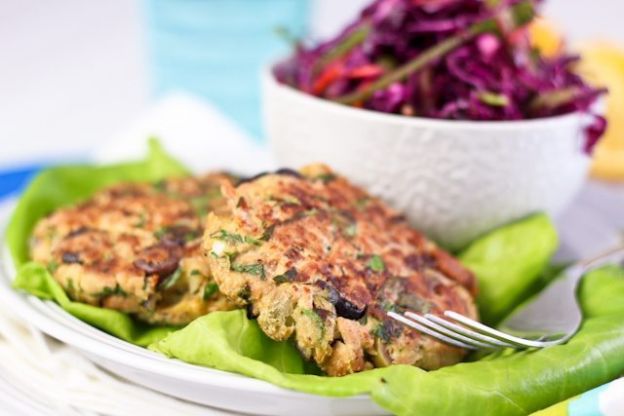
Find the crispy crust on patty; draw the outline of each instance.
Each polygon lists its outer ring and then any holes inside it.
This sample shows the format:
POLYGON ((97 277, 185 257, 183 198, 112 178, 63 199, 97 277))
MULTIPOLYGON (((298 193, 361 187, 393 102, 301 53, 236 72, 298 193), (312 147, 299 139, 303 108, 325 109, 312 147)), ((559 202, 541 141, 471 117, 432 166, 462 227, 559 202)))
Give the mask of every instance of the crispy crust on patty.
POLYGON ((475 277, 452 257, 411 227, 401 215, 322 165, 312 165, 298 172, 285 170, 255 178, 236 187, 226 184, 222 188, 230 209, 229 215, 212 214, 208 217, 204 242, 204 251, 221 291, 239 305, 248 307, 265 333, 276 341, 293 338, 304 357, 314 360, 329 375, 345 375, 371 367, 395 364, 411 364, 427 369, 433 369, 460 361, 464 352, 397 324, 386 316, 388 310, 410 310, 435 313, 451 310, 476 318, 477 314, 473 297, 476 291, 475 277))
POLYGON ((201 254, 200 246, 206 214, 213 211, 223 213, 225 202, 220 192, 221 185, 230 182, 230 176, 223 174, 212 174, 197 178, 172 179, 152 184, 142 183, 121 184, 104 190, 78 205, 58 210, 43 220, 36 226, 31 244, 31 255, 33 260, 47 265, 53 276, 73 300, 130 313, 149 323, 181 325, 211 311, 232 309, 232 305, 218 291, 206 262, 201 254))

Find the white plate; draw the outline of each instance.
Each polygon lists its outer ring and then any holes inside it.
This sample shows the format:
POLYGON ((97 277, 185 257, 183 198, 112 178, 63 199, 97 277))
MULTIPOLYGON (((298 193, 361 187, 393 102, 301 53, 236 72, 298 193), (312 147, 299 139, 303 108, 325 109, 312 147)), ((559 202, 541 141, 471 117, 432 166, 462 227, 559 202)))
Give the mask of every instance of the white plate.
POLYGON ((15 274, 7 248, 3 243, 0 273, 0 301, 23 319, 45 333, 77 349, 95 363, 125 379, 175 397, 201 404, 236 412, 263 415, 296 415, 300 416, 326 414, 331 415, 381 415, 388 414, 364 395, 345 398, 326 397, 300 393, 280 388, 266 382, 231 373, 189 364, 160 355, 118 339, 79 320, 66 312, 55 303, 13 291, 10 284, 15 274))

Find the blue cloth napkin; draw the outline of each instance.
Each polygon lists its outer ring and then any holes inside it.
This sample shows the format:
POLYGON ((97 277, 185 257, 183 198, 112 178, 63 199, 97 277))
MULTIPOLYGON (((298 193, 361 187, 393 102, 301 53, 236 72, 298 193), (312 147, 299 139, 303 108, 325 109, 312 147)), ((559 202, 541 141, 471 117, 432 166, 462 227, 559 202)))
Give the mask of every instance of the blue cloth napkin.
POLYGON ((0 199, 3 199, 16 193, 23 189, 28 182, 41 168, 41 166, 34 165, 30 166, 21 167, 9 170, 0 170, 0 199))

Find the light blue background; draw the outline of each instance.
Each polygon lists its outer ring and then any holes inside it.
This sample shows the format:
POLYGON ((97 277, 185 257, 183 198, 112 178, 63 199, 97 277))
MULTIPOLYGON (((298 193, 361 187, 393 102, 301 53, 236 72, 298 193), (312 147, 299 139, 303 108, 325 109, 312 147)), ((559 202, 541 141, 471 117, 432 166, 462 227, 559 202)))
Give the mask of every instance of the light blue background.
POLYGON ((253 136, 260 139, 263 135, 260 113, 260 88, 259 77, 263 67, 276 58, 288 54, 291 48, 285 40, 276 34, 276 28, 283 27, 298 37, 306 33, 309 17, 309 0, 146 0, 149 51, 151 60, 152 87, 155 94, 160 95, 173 90, 183 90, 197 94, 215 104, 253 136))

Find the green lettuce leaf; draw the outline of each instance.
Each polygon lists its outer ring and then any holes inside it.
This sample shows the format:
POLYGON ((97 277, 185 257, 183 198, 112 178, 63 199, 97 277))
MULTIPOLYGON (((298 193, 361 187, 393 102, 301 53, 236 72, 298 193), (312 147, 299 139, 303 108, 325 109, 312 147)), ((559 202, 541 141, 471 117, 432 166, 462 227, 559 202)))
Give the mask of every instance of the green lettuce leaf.
MULTIPOLYGON (((620 300, 624 294, 624 271, 616 267, 599 270, 586 277, 580 295, 587 319, 580 331, 569 344, 544 350, 527 352, 506 352, 485 357, 475 362, 461 364, 430 372, 407 366, 397 366, 369 371, 340 378, 332 378, 303 374, 304 364, 296 350, 268 339, 242 311, 211 314, 198 320, 151 346, 152 350, 192 363, 234 372, 265 380, 283 387, 315 394, 335 396, 346 396, 367 393, 380 405, 398 414, 438 415, 443 414, 479 415, 490 414, 525 415, 580 393, 614 378, 624 370, 624 305, 620 300), (270 357, 276 356, 272 348, 281 345, 283 361, 276 364, 270 357), (245 345, 263 345, 261 354, 247 354, 245 345)), ((557 239, 552 223, 544 215, 537 215, 499 229, 472 244, 460 257, 477 273, 481 284, 480 308, 493 320, 497 319, 524 299, 523 295, 537 281, 555 249, 557 239), (501 297, 502 305, 488 303, 497 301, 495 294, 501 297)))
POLYGON ((556 250, 558 245, 557 231, 546 215, 536 215, 496 230, 472 243, 459 256, 460 261, 478 276, 479 284, 478 302, 482 321, 494 325, 503 318, 516 306, 529 295, 532 287, 537 283, 556 250))
POLYGON ((6 240, 18 273, 13 283, 14 288, 30 293, 43 299, 54 300, 69 313, 90 324, 122 339, 141 346, 146 346, 162 338, 177 328, 149 326, 136 321, 127 315, 119 312, 70 301, 60 286, 43 266, 29 261, 28 242, 33 229, 39 220, 54 210, 66 205, 70 205, 87 198, 100 189, 121 182, 144 181, 154 182, 165 178, 188 175, 188 171, 178 162, 170 157, 162 148, 156 140, 149 140, 149 153, 146 159, 140 162, 101 166, 82 165, 51 168, 40 173, 30 184, 19 201, 7 229, 6 240))

